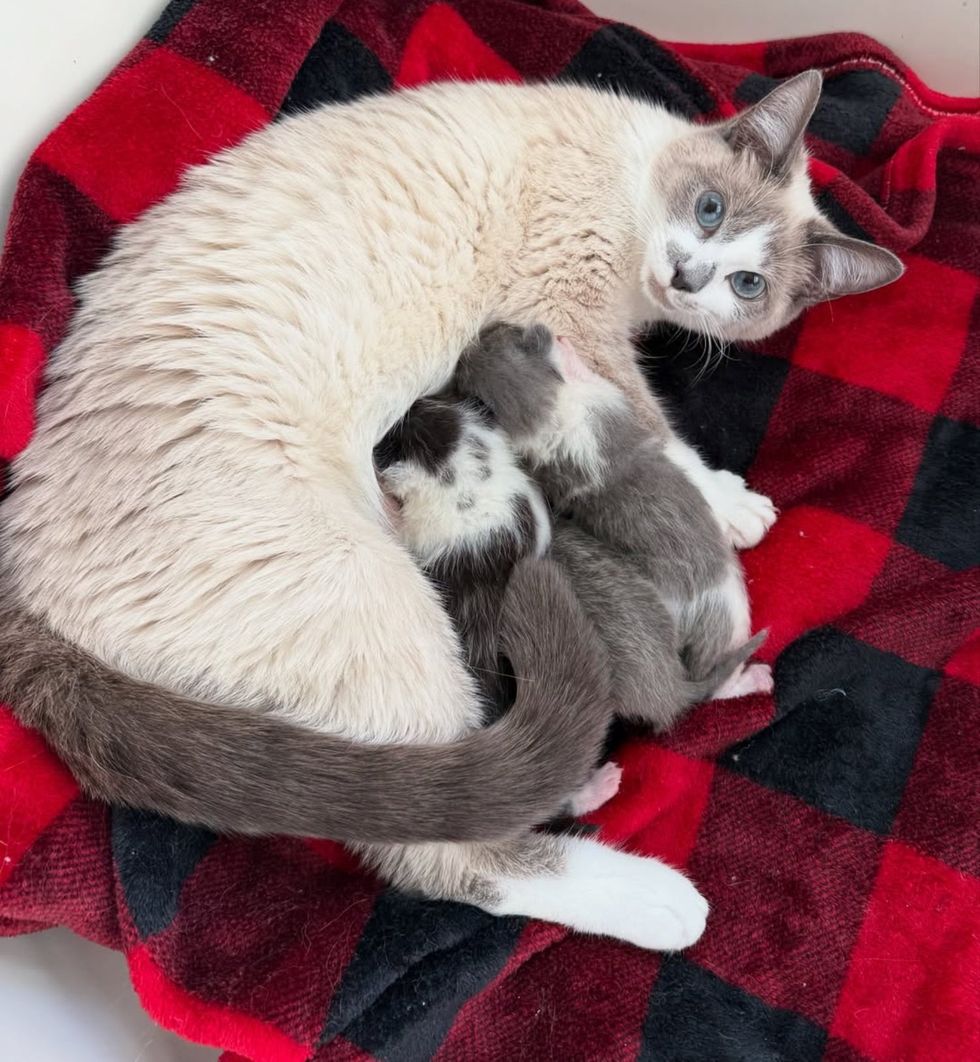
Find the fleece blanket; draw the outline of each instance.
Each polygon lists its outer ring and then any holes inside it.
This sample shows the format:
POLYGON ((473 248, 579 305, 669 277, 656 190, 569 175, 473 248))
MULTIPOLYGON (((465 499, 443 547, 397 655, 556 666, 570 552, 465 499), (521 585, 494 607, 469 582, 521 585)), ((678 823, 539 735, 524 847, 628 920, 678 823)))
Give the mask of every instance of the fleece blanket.
POLYGON ((718 119, 757 99, 780 78, 817 65, 827 81, 809 130, 813 179, 822 208, 846 232, 880 241, 904 255, 907 278, 880 292, 816 308, 776 338, 731 355, 706 376, 685 337, 652 334, 645 342, 651 379, 673 405, 681 428, 715 462, 741 473, 775 500, 783 514, 768 538, 745 558, 757 624, 772 629, 762 656, 775 665, 775 695, 702 707, 664 741, 632 733, 616 754, 625 769, 623 790, 596 820, 607 840, 685 866, 714 907, 704 939, 686 953, 666 956, 516 918, 496 919, 469 907, 413 899, 384 889, 333 843, 232 839, 87 801, 41 741, 0 709, 0 932, 16 935, 59 924, 124 954, 142 1006, 161 1025, 239 1057, 260 1060, 760 1059, 940 1061, 980 1058, 980 762, 980 121, 977 102, 937 95, 876 41, 850 35, 730 47, 670 45, 594 17, 574 0, 347 0, 174 0, 131 54, 39 147, 20 181, 0 273, 0 455, 8 462, 29 440, 42 368, 72 317, 72 281, 96 265, 117 227, 169 192, 185 169, 284 113, 442 78, 571 79, 660 101, 695 119, 718 119))

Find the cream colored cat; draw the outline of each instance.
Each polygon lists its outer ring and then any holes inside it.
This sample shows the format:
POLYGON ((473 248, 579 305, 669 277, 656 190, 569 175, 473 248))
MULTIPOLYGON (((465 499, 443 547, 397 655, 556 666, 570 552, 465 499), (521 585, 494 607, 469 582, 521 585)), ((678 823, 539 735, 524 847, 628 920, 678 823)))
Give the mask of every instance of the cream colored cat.
MULTIPOLYGON (((112 255, 80 287, 81 304, 71 332, 50 360, 35 437, 15 466, 16 488, 0 509, 9 592, 64 640, 98 657, 83 681, 67 677, 55 696, 43 678, 51 640, 6 624, 4 694, 76 764, 104 756, 86 775, 90 789, 123 800, 127 775, 140 777, 142 805, 178 811, 186 820, 226 825, 237 778, 258 770, 274 813, 277 786, 294 766, 247 744, 260 732, 237 734, 235 713, 208 717, 214 776, 177 766, 159 780, 139 757, 142 717, 111 708, 123 674, 203 699, 268 711, 303 727, 358 742, 453 743, 479 724, 480 706, 439 599, 389 531, 371 457, 374 445, 417 397, 446 383, 461 351, 488 318, 550 325, 626 391, 740 547, 757 542, 774 518, 773 506, 728 473, 710 471, 671 431, 636 367, 630 337, 641 323, 661 319, 733 340, 764 337, 816 300, 869 289, 896 279, 902 268, 890 253, 840 235, 818 214, 808 187, 800 136, 820 92, 818 74, 791 79, 736 121, 702 128, 646 103, 574 86, 443 85, 319 110, 275 124, 187 175, 178 191, 121 232, 112 255)), ((501 833, 499 842, 371 847, 367 854, 393 883, 501 912, 537 916, 655 948, 681 948, 700 936, 708 908, 693 886, 674 869, 584 840, 501 833)), ((194 740, 193 701, 172 698, 173 741, 194 740)), ((369 785, 372 775, 352 762, 350 784, 369 785)), ((446 837, 434 823, 411 836, 446 837)), ((388 835, 365 820, 364 840, 388 835)))

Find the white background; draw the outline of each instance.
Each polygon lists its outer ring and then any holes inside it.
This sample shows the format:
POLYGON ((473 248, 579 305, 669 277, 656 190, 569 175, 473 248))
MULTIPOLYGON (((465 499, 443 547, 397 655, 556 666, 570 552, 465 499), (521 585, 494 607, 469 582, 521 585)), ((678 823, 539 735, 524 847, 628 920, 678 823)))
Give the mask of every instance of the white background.
MULTIPOLYGON (((0 941, 0 1060, 40 1062, 189 1062, 215 1059, 215 1052, 188 1046, 153 1026, 137 1007, 120 957, 58 931, 34 937, 0 941)), ((733 42, 846 30, 863 31, 884 41, 936 89, 959 95, 980 95, 980 0, 727 0, 594 0, 592 7, 598 14, 632 23, 666 40, 733 42)), ((163 4, 155 0, 1 0, 0 19, 0 228, 4 227, 16 177, 36 143, 90 91, 151 25, 163 4)))

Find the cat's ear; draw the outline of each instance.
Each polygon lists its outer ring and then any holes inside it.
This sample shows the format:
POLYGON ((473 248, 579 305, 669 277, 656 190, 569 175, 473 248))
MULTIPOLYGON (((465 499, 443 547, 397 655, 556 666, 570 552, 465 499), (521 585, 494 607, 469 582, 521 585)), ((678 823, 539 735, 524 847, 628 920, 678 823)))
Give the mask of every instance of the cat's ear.
POLYGON ((808 248, 813 260, 813 272, 811 281, 804 293, 806 303, 826 301, 842 296, 870 291, 888 284, 900 278, 906 268, 898 257, 886 249, 865 241, 844 235, 825 222, 813 222, 808 233, 808 248))
POLYGON ((809 70, 784 81, 761 100, 722 127, 722 134, 736 151, 749 150, 758 156, 768 171, 777 176, 788 171, 798 159, 802 151, 804 130, 818 102, 822 84, 822 76, 817 70, 809 70))

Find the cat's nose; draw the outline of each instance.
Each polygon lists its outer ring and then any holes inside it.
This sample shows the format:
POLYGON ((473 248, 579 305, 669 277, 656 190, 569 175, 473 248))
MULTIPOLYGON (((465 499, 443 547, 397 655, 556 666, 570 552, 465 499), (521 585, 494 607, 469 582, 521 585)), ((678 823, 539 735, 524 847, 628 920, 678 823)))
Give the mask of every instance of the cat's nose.
POLYGON ((681 292, 695 293, 699 291, 707 284, 714 272, 714 266, 694 265, 684 262, 678 262, 675 266, 674 272, 670 283, 671 287, 681 292))

